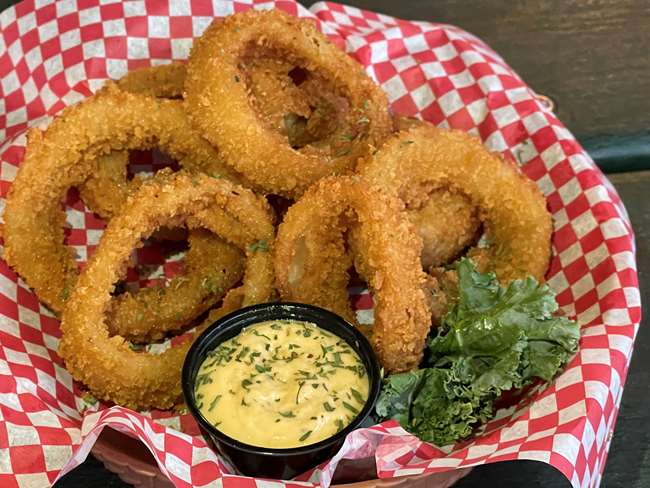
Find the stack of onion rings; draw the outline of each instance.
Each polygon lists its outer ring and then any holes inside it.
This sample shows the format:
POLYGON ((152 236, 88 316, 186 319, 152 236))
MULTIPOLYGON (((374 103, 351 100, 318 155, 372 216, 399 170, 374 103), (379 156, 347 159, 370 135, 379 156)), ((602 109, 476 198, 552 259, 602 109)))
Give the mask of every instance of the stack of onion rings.
POLYGON ((487 151, 478 141, 460 132, 442 130, 415 119, 390 116, 385 96, 353 60, 330 44, 311 24, 277 11, 249 11, 212 24, 195 44, 187 67, 177 64, 134 71, 81 104, 65 110, 45 132, 30 131, 25 158, 7 198, 4 216, 5 258, 47 306, 62 314, 61 354, 74 378, 85 383, 96 397, 136 408, 170 408, 180 397, 180 369, 189 341, 158 354, 136 353, 132 342, 152 342, 199 322, 195 335, 216 319, 243 306, 273 299, 276 286, 283 298, 319 305, 344 316, 367 334, 388 373, 417 368, 431 324, 438 324, 454 299, 458 277, 449 264, 464 253, 476 260, 481 270, 494 270, 503 282, 531 275, 542 281, 550 256, 551 219, 539 190, 514 165, 487 151), (170 280, 167 286, 114 295, 133 251, 151 236, 177 227, 188 234, 186 273, 170 280), (111 222, 82 274, 64 240, 62 200, 70 187, 78 187, 87 206, 111 222), (129 150, 159 148, 179 162, 182 171, 159 170, 153 177, 128 179, 129 150), (373 327, 358 319, 348 299, 351 267, 367 282, 375 300, 373 327), (281 210, 277 241, 274 235, 277 218, 263 194, 281 210))
POLYGON ((18 272, 44 303, 56 312, 60 312, 77 279, 77 265, 70 251, 64 244, 64 214, 60 204, 68 189, 86 181, 101 161, 101 156, 115 149, 132 149, 159 146, 182 159, 193 162, 196 167, 205 168, 215 164, 216 151, 189 127, 183 110, 178 101, 156 99, 146 96, 130 94, 109 85, 105 90, 80 104, 69 108, 43 133, 37 130, 30 130, 26 155, 7 198, 4 217, 5 259, 18 272))

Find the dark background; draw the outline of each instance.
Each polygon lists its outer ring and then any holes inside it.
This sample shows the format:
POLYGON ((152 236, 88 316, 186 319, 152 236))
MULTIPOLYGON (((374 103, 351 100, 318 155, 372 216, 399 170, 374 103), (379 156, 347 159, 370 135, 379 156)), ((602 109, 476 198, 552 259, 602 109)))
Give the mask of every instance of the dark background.
MULTIPOLYGON (((536 92, 549 96, 555 102, 557 115, 585 146, 604 171, 621 173, 610 176, 628 209, 636 233, 639 273, 644 304, 650 284, 650 170, 650 149, 649 121, 650 107, 650 0, 589 0, 573 1, 494 0, 472 1, 446 0, 349 0, 344 3, 403 18, 448 23, 460 26, 483 39, 504 58, 536 92)), ((650 486, 650 410, 645 403, 650 396, 650 338, 645 319, 640 329, 602 486, 638 488, 650 486)), ((569 487, 562 475, 547 465, 535 462, 507 462, 478 467, 456 486, 460 488, 479 487, 569 487)), ((90 457, 85 463, 57 483, 57 487, 127 487, 117 476, 106 471, 98 461, 90 457)), ((0 0, 0 11, 16 2, 0 0)), ((301 2, 308 6, 315 2, 301 2)))

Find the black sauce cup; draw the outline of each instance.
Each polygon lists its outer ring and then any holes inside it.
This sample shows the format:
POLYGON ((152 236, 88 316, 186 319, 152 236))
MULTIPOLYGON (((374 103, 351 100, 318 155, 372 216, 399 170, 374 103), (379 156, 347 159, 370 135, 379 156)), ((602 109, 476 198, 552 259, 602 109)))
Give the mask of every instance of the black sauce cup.
POLYGON ((185 401, 190 412, 197 421, 204 435, 217 451, 240 473, 244 475, 280 479, 290 479, 314 467, 333 456, 342 445, 348 433, 357 428, 369 417, 379 394, 381 383, 381 371, 376 357, 366 338, 353 326, 337 315, 321 308, 304 304, 284 302, 255 305, 238 310, 216 321, 198 337, 190 349, 185 360, 182 373, 182 385, 185 401), (313 444, 294 448, 265 448, 246 444, 224 434, 203 417, 196 405, 195 394, 195 382, 197 373, 207 354, 221 343, 238 335, 244 327, 271 320, 290 320, 310 322, 334 334, 347 342, 356 352, 364 364, 369 379, 369 394, 365 406, 351 423, 333 436, 313 444))

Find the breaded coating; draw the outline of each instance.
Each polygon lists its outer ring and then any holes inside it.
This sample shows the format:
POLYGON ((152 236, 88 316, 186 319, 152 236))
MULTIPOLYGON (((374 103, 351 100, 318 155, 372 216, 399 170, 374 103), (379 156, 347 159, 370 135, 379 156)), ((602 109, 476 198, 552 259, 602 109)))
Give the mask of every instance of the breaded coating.
POLYGON ((401 198, 407 206, 417 206, 427 199, 431 192, 440 188, 449 188, 466 196, 477 209, 485 231, 484 247, 471 249, 468 255, 477 257, 486 264, 485 268, 496 272, 502 283, 531 275, 542 282, 550 261, 552 222, 544 197, 533 181, 527 178, 516 165, 487 150, 478 139, 460 131, 442 130, 426 124, 418 124, 392 137, 373 157, 363 162, 359 169, 361 175, 374 185, 401 198))
MULTIPOLYGON (((106 312, 109 307, 114 286, 125 274, 132 251, 161 226, 176 226, 186 224, 190 229, 205 228, 219 236, 221 230, 212 215, 211 209, 220 208, 249 233, 243 242, 234 242, 246 255, 245 290, 253 290, 250 295, 245 291, 241 303, 245 305, 267 301, 273 296, 273 262, 272 257, 274 232, 270 210, 264 199, 235 184, 203 175, 177 173, 171 176, 156 177, 146 182, 126 203, 121 213, 110 221, 95 252, 79 277, 63 312, 61 325, 62 335, 59 351, 68 369, 75 379, 84 383, 97 398, 138 409, 156 408, 163 409, 169 408, 180 399, 181 391, 181 372, 183 361, 192 340, 170 348, 157 355, 133 351, 121 336, 109 336, 106 324, 106 312)), ((210 323, 206 322, 193 333, 193 338, 210 323)), ((230 240, 230 235, 223 235, 223 239, 230 240)))
POLYGON ((167 334, 177 332, 213 306, 242 278, 244 269, 243 253, 236 247, 204 229, 196 229, 189 233, 188 242, 190 247, 185 260, 185 272, 173 278, 163 287, 142 288, 135 293, 127 292, 114 298, 111 302, 107 314, 107 324, 111 335, 119 335, 133 342, 149 342, 163 339, 167 334))
MULTIPOLYGON (((78 185, 80 195, 87 207, 105 219, 109 219, 118 212, 129 194, 136 190, 142 182, 142 178, 138 176, 129 181, 127 175, 127 167, 129 163, 129 150, 115 150, 109 153, 99 156, 95 164, 95 170, 82 184, 78 185)), ((165 99, 181 98, 185 79, 186 69, 184 64, 175 63, 171 64, 142 68, 129 72, 115 83, 121 91, 165 99)), ((191 170, 203 170, 214 176, 228 177, 234 181, 241 179, 226 167, 217 150, 213 148, 211 155, 212 160, 204 162, 197 167, 193 157, 187 158, 185 153, 170 153, 170 156, 178 158, 181 167, 191 170)), ((185 112, 178 110, 179 116, 185 112)))
POLYGON ((123 77, 116 81, 117 86, 124 91, 146 95, 158 98, 174 99, 182 97, 183 90, 186 73, 186 65, 179 63, 168 64, 142 68, 130 71, 123 77))
POLYGON ((430 327, 430 313, 423 288, 425 277, 420 265, 421 239, 401 209, 402 205, 398 199, 382 193, 357 177, 330 177, 322 180, 308 190, 288 211, 277 233, 275 267, 279 292, 282 298, 317 305, 333 311, 356 323, 348 298, 347 287, 349 280, 348 270, 353 261, 360 276, 365 279, 372 293, 375 304, 375 318, 370 339, 384 368, 389 372, 402 371, 417 367, 422 357, 426 337, 430 327))
POLYGON ((324 176, 352 171, 359 158, 363 157, 382 142, 392 129, 386 96, 381 90, 363 71, 362 67, 335 46, 309 22, 295 18, 278 10, 264 11, 250 11, 230 16, 221 21, 215 21, 194 44, 190 54, 185 90, 185 97, 190 118, 208 140, 219 148, 228 163, 261 191, 295 199, 313 183, 324 176), (251 94, 242 66, 250 51, 284 59, 328 84, 332 91, 347 99, 351 116, 355 122, 354 133, 339 134, 340 145, 320 147, 310 144, 297 150, 289 144, 286 135, 261 122, 257 111, 250 100, 251 94))
MULTIPOLYGON (((477 209, 466 196, 448 187, 441 187, 422 195, 420 199, 409 203, 406 208, 410 219, 416 226, 423 240, 423 249, 421 259, 424 270, 450 263, 460 256, 470 245, 475 244, 478 239, 481 227, 477 209)), ((393 115, 395 132, 405 131, 424 125, 433 128, 434 126, 428 122, 416 118, 399 115, 393 115)), ((380 187, 386 187, 389 183, 377 182, 380 187)))
POLYGON ((26 154, 7 197, 4 218, 5 259, 36 293, 41 300, 55 312, 60 313, 78 275, 77 265, 70 249, 64 245, 64 213, 60 203, 69 189, 84 182, 95 171, 98 158, 114 150, 145 149, 158 146, 177 158, 192 162, 193 167, 211 174, 218 162, 216 151, 189 126, 180 101, 163 100, 122 92, 110 84, 96 95, 66 110, 54 120, 45 132, 35 129, 29 131, 26 154))

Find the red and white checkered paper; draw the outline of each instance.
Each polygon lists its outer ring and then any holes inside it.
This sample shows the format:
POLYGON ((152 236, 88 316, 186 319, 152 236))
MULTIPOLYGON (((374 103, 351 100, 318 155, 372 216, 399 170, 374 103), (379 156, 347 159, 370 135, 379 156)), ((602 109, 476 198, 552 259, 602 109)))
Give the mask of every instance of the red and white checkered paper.
MULTIPOLYGON (((96 0, 28 0, 0 13, 0 190, 3 200, 23 158, 26 128, 45 125, 61 109, 90 95, 108 78, 119 78, 132 68, 186 59, 194 38, 200 35, 212 19, 250 8, 280 8, 298 16, 316 19, 321 30, 365 67, 387 93, 394 112, 422 117, 440 126, 466 130, 481 137, 489 148, 517 161, 544 192, 554 219, 553 260, 547 278, 563 310, 577 319, 583 328, 579 353, 552 385, 534 392, 532 397, 517 407, 504 410, 473 440, 441 449, 422 443, 392 422, 351 433, 338 456, 317 470, 283 486, 327 486, 338 460, 375 457, 380 478, 442 471, 504 460, 529 459, 547 462, 563 472, 575 487, 599 486, 641 314, 632 229, 618 194, 565 127, 496 53, 475 37, 454 26, 401 20, 332 3, 318 3, 308 10, 292 1, 154 1, 100 2, 96 0)), ((141 439, 150 448, 163 472, 179 487, 206 486, 265 488, 281 484, 232 475, 198 435, 192 419, 154 411, 145 415, 119 407, 93 406, 84 412, 83 392, 72 380, 56 352, 60 325, 4 262, 0 262, 0 487, 45 487, 83 461, 106 425, 141 439)), ((74 197, 68 210, 69 240, 82 262, 98 241, 103 225, 74 197)), ((357 290, 359 312, 371 318, 371 299, 357 290)))

